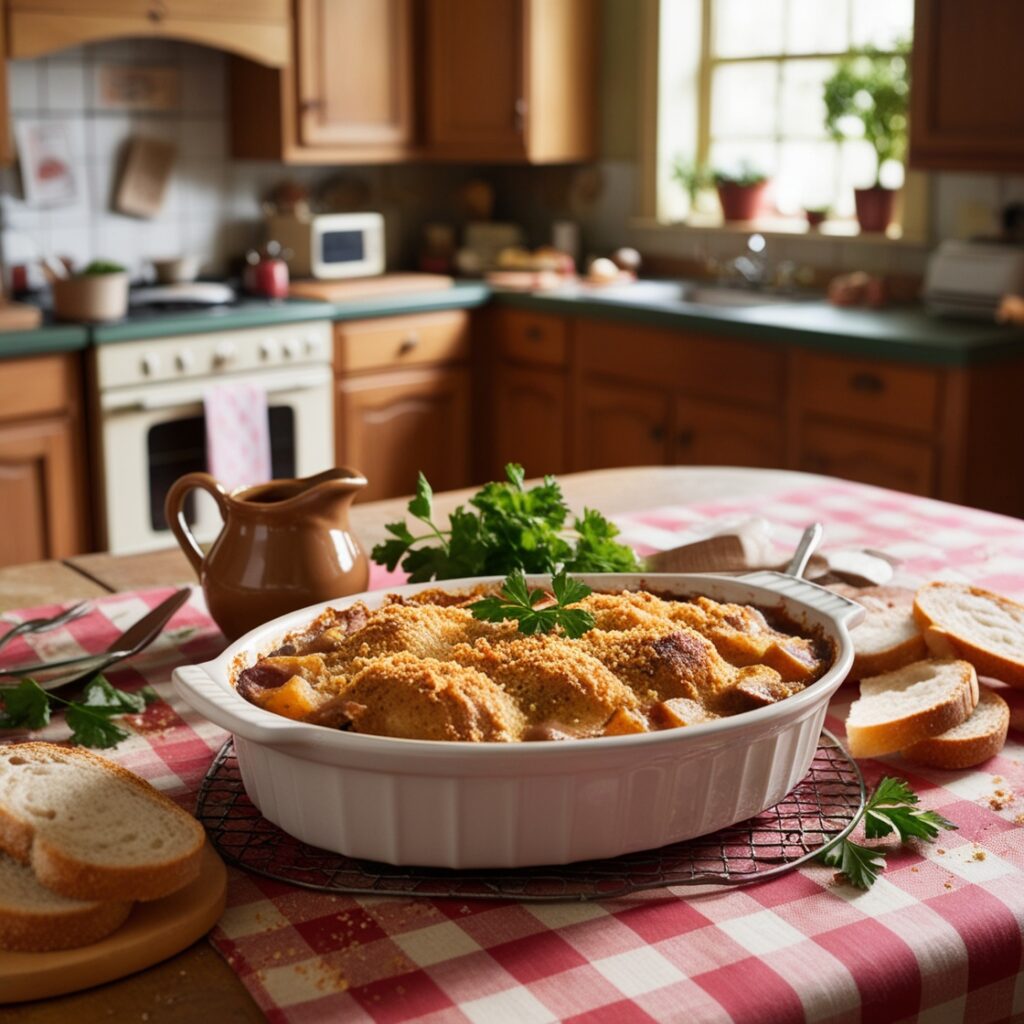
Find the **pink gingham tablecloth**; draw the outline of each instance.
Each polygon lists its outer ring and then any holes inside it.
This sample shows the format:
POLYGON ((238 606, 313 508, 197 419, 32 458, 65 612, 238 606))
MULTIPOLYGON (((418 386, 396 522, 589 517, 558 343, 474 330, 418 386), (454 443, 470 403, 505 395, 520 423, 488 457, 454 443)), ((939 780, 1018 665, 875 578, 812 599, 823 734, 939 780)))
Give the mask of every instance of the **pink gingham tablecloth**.
MULTIPOLYGON (((973 1024, 1024 1019, 1024 828, 1024 694, 1009 694, 1014 720, 1004 753, 970 772, 938 772, 912 767, 897 759, 862 763, 870 783, 885 771, 907 777, 928 805, 960 826, 934 844, 892 850, 885 873, 868 893, 851 889, 820 864, 757 885, 702 895, 676 889, 608 902, 540 904, 323 895, 231 870, 228 910, 210 938, 271 1021, 438 1022, 630 1022, 634 1021, 857 1022, 969 1020, 973 1024)), ((972 581, 1024 599, 1024 522, 852 484, 832 482, 772 497, 652 510, 619 519, 625 538, 645 551, 672 546, 732 520, 764 517, 782 549, 790 549, 808 521, 824 521, 828 546, 869 545, 900 557, 899 583, 938 578, 972 581)), ((223 643, 196 593, 155 646, 113 678, 122 685, 151 683, 166 700, 132 721, 137 732, 111 755, 188 806, 224 734, 172 698, 169 677, 173 665, 212 657, 223 643)), ((95 613, 33 643, 36 654, 71 647, 99 650, 167 590, 103 598, 95 613)), ((840 735, 850 694, 841 690, 827 724, 840 735)), ((3 655, 6 662, 31 654, 21 643, 3 655)), ((54 724, 43 735, 60 739, 63 727, 54 724)))

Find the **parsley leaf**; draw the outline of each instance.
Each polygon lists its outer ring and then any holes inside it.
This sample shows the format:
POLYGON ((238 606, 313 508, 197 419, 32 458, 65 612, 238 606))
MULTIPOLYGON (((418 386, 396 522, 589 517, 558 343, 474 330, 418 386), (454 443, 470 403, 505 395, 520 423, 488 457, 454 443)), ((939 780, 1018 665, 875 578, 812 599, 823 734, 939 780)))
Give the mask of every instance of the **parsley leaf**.
POLYGON ((74 743, 84 746, 102 749, 113 747, 130 735, 128 731, 112 722, 109 716, 111 712, 105 708, 99 708, 77 703, 70 703, 66 715, 67 724, 72 730, 70 739, 74 743))
POLYGON ((25 678, 17 686, 0 688, 0 699, 3 703, 3 708, 0 712, 0 728, 17 728, 40 729, 50 722, 50 708, 48 695, 33 679, 25 678))
POLYGON ((147 701, 141 693, 133 693, 116 688, 102 675, 97 675, 88 685, 79 704, 93 709, 108 716, 142 712, 145 708, 147 701))
POLYGON ((523 572, 516 570, 506 578, 498 595, 488 596, 473 603, 469 608, 475 618, 485 621, 499 622, 512 619, 517 622, 519 631, 527 635, 552 632, 558 626, 569 637, 578 638, 594 627, 595 621, 592 615, 584 609, 566 607, 583 599, 591 593, 591 588, 566 576, 564 569, 551 579, 555 603, 535 607, 549 596, 541 589, 529 589, 523 572))
POLYGON ((452 513, 445 531, 434 520, 433 491, 421 472, 415 494, 407 506, 410 517, 425 524, 429 531, 420 537, 403 521, 387 524, 387 539, 373 548, 372 558, 392 571, 400 565, 413 582, 483 575, 508 575, 517 570, 527 573, 554 573, 563 568, 576 572, 635 571, 641 567, 632 549, 615 540, 619 530, 596 510, 589 509, 570 523, 570 511, 557 481, 550 475, 534 487, 526 488, 523 466, 510 462, 505 468, 506 480, 488 483, 469 499, 468 506, 459 506, 452 513))
MULTIPOLYGON (((866 838, 875 839, 896 833, 901 843, 913 838, 931 841, 937 837, 940 829, 956 830, 957 826, 935 811, 918 809, 919 799, 905 780, 886 776, 878 784, 866 803, 862 813, 866 838)), ((839 867, 851 885, 863 889, 868 889, 885 866, 884 851, 859 845, 847 838, 820 855, 819 859, 828 866, 839 867)))

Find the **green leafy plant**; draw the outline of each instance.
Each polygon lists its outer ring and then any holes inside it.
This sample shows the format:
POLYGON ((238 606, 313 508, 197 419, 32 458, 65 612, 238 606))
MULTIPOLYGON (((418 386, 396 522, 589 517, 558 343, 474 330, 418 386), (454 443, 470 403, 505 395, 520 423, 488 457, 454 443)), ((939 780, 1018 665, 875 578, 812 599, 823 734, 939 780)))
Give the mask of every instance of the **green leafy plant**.
POLYGON ((619 530, 596 510, 587 509, 569 525, 570 511, 554 477, 545 477, 542 483, 527 489, 523 467, 512 462, 506 466, 506 481, 488 483, 469 500, 469 507, 460 506, 451 513, 447 530, 435 521, 432 488, 423 474, 419 475, 416 492, 407 507, 411 517, 425 525, 426 532, 416 536, 404 520, 386 525, 389 538, 372 549, 372 559, 392 571, 400 564, 413 582, 485 575, 508 575, 516 570, 528 573, 553 574, 563 569, 574 572, 629 572, 641 569, 633 550, 615 540, 619 530))
POLYGON ((17 686, 0 688, 0 729, 18 728, 41 729, 51 720, 51 702, 66 707, 66 723, 71 730, 71 743, 96 748, 112 748, 131 734, 111 719, 127 714, 141 713, 147 705, 159 699, 150 686, 132 693, 115 687, 102 675, 98 675, 87 685, 80 701, 69 701, 47 692, 34 679, 24 678, 17 686))
POLYGON ((592 593, 591 587, 569 577, 564 570, 553 576, 551 583, 554 601, 549 601, 550 595, 542 589, 528 587, 524 574, 517 570, 506 578, 498 595, 483 598, 468 606, 474 618, 484 621, 497 622, 513 619, 517 622, 519 631, 525 634, 550 633, 557 627, 569 638, 578 638, 595 626, 594 616, 583 609, 569 607, 592 593))
POLYGON ((127 268, 115 262, 103 260, 92 260, 80 273, 81 276, 95 276, 120 273, 124 273, 127 268))
POLYGON ((670 178, 679 185, 688 196, 691 208, 696 204, 698 193, 712 184, 712 177, 704 166, 699 164, 694 160, 679 155, 673 161, 670 168, 670 178))
MULTIPOLYGON (((919 798, 903 779, 884 777, 866 802, 861 817, 864 823, 864 834, 867 839, 877 839, 896 833, 902 843, 914 838, 930 841, 937 837, 940 829, 956 830, 957 826, 936 812, 917 808, 919 798)), ((847 837, 820 855, 819 859, 826 865, 838 868, 852 886, 867 890, 885 868, 885 852, 877 847, 868 847, 854 842, 847 837)))
POLYGON ((740 187, 755 187, 768 181, 769 175, 756 167, 748 161, 742 161, 735 170, 717 169, 713 172, 713 181, 716 186, 734 185, 740 187))
POLYGON ((840 59, 833 75, 824 83, 825 127, 836 142, 863 137, 874 149, 877 157, 876 186, 882 165, 888 161, 902 161, 906 150, 907 140, 909 87, 908 62, 909 46, 903 42, 890 54, 874 48, 865 48, 840 59))

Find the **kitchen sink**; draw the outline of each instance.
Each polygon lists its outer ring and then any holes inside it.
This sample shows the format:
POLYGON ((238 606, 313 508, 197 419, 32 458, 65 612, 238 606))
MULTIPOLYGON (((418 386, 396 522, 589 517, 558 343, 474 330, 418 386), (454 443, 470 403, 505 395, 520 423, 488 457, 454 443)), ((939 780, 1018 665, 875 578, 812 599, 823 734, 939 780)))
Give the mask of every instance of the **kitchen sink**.
POLYGON ((809 296, 703 284, 693 282, 662 280, 640 280, 635 282, 588 288, 585 295, 590 300, 619 304, 653 306, 695 305, 724 308, 749 307, 789 303, 807 300, 809 296))

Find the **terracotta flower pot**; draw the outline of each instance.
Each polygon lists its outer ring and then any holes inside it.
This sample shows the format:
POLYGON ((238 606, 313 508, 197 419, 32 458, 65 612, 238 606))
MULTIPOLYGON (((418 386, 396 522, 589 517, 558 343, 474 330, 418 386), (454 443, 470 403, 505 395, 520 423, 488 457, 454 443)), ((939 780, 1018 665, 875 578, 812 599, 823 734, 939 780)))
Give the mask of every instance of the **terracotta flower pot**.
POLYGON ((731 182, 717 183, 717 189, 723 213, 723 219, 727 222, 754 220, 761 212, 768 182, 764 181, 754 185, 742 185, 731 182))
POLYGON ((885 232, 891 222, 896 191, 880 186, 864 189, 855 189, 855 202, 857 219, 862 232, 885 232))

